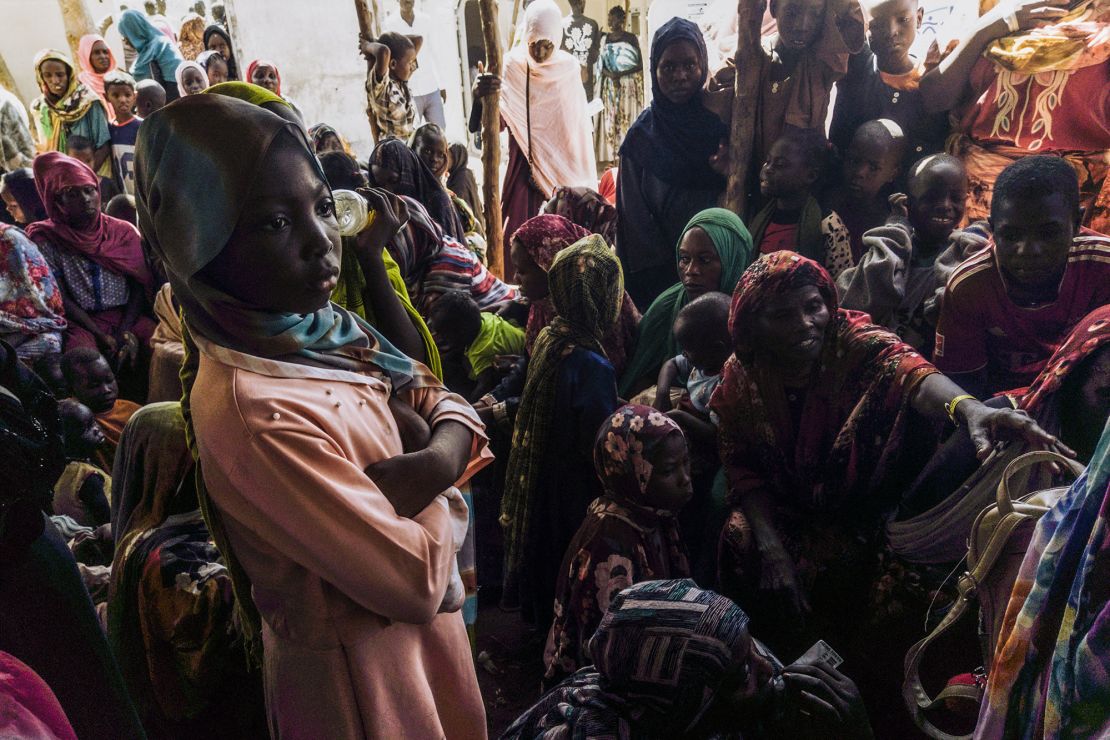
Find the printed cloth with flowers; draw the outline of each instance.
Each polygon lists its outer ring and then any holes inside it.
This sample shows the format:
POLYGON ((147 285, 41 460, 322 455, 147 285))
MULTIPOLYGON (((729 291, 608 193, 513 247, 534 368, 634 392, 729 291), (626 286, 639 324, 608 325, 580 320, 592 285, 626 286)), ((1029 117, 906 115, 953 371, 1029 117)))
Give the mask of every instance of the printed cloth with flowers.
POLYGON ((12 345, 20 359, 30 360, 44 354, 62 352, 62 333, 66 327, 62 295, 44 257, 34 242, 21 229, 0 223, 0 338, 12 345))
POLYGON ((600 430, 594 446, 594 464, 605 493, 594 501, 568 548, 560 571, 554 608, 554 619, 545 650, 545 686, 551 687, 590 661, 588 645, 612 600, 620 591, 642 581, 689 577, 689 564, 674 513, 646 506, 644 499, 652 473, 651 453, 670 435, 683 433, 674 421, 653 408, 628 404, 616 410, 600 430))

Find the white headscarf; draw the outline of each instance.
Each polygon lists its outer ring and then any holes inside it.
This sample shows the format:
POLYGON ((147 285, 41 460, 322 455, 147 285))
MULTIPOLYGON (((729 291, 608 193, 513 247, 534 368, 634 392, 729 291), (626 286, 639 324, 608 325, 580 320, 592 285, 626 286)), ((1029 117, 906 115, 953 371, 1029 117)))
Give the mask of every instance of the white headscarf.
POLYGON ((180 63, 175 72, 175 79, 181 96, 185 96, 183 77, 185 71, 189 69, 196 69, 200 74, 204 82, 204 88, 209 87, 209 80, 205 68, 195 61, 190 60, 180 63))
POLYGON ((563 29, 563 18, 560 10, 553 0, 536 0, 525 9, 524 26, 524 36, 525 44, 529 45, 535 41, 544 40, 551 41, 557 48, 561 45, 563 29))

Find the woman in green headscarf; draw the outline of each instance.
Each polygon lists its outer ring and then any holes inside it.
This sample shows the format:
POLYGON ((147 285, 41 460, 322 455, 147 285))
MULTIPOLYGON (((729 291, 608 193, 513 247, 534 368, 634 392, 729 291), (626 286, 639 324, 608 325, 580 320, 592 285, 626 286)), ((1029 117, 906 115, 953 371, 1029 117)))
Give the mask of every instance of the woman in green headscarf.
POLYGON ((510 602, 519 596, 525 617, 545 631, 552 621, 558 565, 588 506, 602 491, 592 465, 592 444, 600 425, 618 406, 615 375, 602 343, 607 331, 617 323, 625 289, 620 261, 600 236, 591 234, 558 253, 547 274, 555 316, 533 345, 507 467, 500 519, 505 531, 506 595, 510 602))
POLYGON ((183 97, 145 120, 135 149, 139 223, 152 250, 162 261, 199 353, 199 368, 186 392, 204 487, 202 509, 231 573, 237 599, 252 603, 262 622, 242 625, 248 639, 261 632, 264 684, 270 729, 277 736, 300 736, 308 726, 321 737, 480 736, 485 733, 484 711, 459 605, 462 591, 453 565, 467 516, 456 489, 490 459, 478 418, 464 400, 448 392, 426 367, 402 354, 369 324, 328 300, 337 282, 342 246, 331 193, 302 129, 257 106, 218 94, 183 97), (445 601, 450 586, 460 600, 445 601))
POLYGON ((626 399, 654 384, 662 364, 681 352, 673 335, 673 324, 680 310, 693 299, 709 292, 718 291, 731 295, 742 274, 754 259, 753 241, 748 229, 736 214, 724 208, 710 208, 697 213, 686 225, 677 245, 677 264, 681 281, 665 291, 653 302, 641 320, 635 354, 620 381, 620 395, 626 399))

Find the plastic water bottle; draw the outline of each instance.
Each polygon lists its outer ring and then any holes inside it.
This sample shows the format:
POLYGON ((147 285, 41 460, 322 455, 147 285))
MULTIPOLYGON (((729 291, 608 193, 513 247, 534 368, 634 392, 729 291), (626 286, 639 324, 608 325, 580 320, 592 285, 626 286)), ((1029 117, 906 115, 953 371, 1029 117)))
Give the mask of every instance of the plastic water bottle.
POLYGON ((341 235, 345 237, 355 236, 372 224, 376 215, 364 197, 354 191, 342 189, 337 189, 332 193, 335 204, 336 217, 339 225, 341 235))

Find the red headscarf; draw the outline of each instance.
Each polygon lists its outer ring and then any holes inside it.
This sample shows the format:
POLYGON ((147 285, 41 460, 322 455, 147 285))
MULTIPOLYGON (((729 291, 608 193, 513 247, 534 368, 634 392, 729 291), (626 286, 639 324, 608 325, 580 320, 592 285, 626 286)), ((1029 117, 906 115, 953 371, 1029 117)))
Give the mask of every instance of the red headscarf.
POLYGON ((92 223, 79 230, 64 222, 62 212, 56 202, 57 195, 67 187, 92 185, 99 188, 99 179, 89 167, 81 162, 58 152, 47 152, 36 157, 33 163, 34 179, 48 216, 47 220, 29 225, 25 231, 35 241, 43 240, 81 254, 105 269, 131 278, 141 283, 148 292, 153 291, 154 281, 145 259, 138 230, 131 224, 98 212, 92 223))
MULTIPOLYGON (((547 273, 557 253, 592 233, 560 215, 544 214, 528 220, 514 233, 512 239, 519 241, 539 267, 547 273)), ((635 345, 636 330, 641 316, 626 292, 622 301, 621 313, 616 325, 607 332, 603 342, 607 356, 618 376, 622 374, 635 345)), ((550 300, 545 298, 541 301, 532 302, 526 328, 526 349, 529 353, 540 332, 556 315, 550 300)))
POLYGON ((282 96, 281 87, 281 78, 279 69, 275 64, 269 61, 261 59, 256 59, 250 63, 247 69, 245 81, 254 85, 253 79, 253 75, 256 69, 264 67, 268 67, 273 69, 277 80, 277 88, 274 92, 279 96, 282 96))

